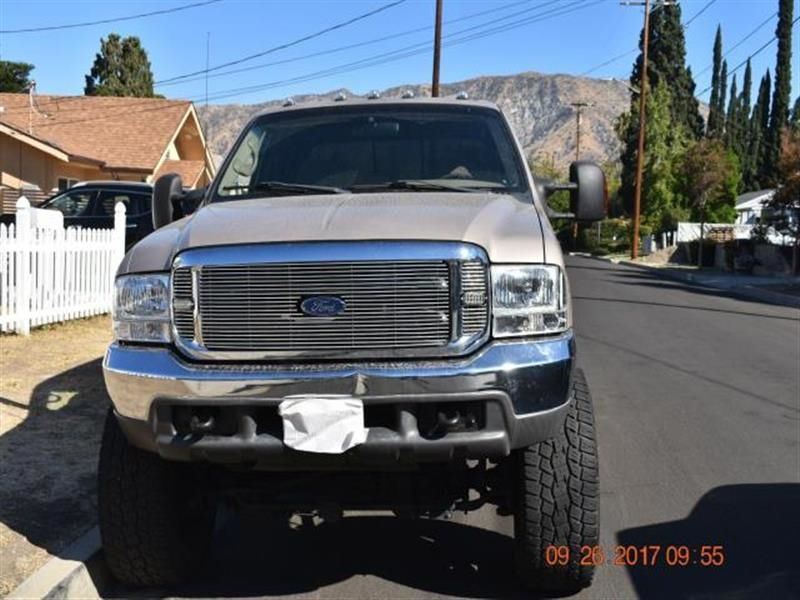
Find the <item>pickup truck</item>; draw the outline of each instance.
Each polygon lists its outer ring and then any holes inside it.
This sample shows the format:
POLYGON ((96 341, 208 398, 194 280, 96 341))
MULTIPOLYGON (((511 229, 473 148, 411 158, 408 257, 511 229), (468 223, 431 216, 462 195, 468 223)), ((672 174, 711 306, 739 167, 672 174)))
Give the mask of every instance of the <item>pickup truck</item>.
POLYGON ((392 510, 401 518, 432 518, 491 505, 514 520, 514 570, 523 585, 552 593, 569 593, 590 584, 594 567, 581 562, 581 549, 598 544, 598 464, 592 403, 583 372, 577 367, 569 286, 561 251, 548 218, 589 222, 603 218, 606 192, 603 172, 591 162, 572 163, 567 184, 535 182, 506 119, 494 104, 459 97, 345 100, 279 107, 254 118, 244 129, 193 213, 184 217, 180 177, 165 174, 154 185, 152 211, 155 231, 129 250, 118 269, 113 315, 114 337, 102 365, 113 407, 106 422, 99 462, 99 522, 106 561, 115 576, 126 583, 151 586, 176 583, 200 569, 211 543, 216 507, 255 504, 279 518, 334 519, 351 510, 392 510), (545 202, 558 189, 570 194, 570 213, 555 214, 545 202))

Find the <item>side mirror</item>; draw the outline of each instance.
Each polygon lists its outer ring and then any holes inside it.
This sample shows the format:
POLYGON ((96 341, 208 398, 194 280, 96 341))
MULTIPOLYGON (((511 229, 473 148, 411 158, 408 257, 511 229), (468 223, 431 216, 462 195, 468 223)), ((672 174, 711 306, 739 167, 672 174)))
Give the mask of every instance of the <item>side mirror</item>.
POLYGON ((170 173, 162 176, 156 181, 153 189, 152 204, 152 217, 154 229, 158 229, 170 223, 180 216, 176 213, 175 206, 176 202, 183 196, 182 181, 180 176, 174 173, 170 173))
POLYGON ((540 196, 546 198, 556 192, 561 191, 570 191, 570 212, 566 213, 551 212, 550 218, 568 219, 585 222, 589 222, 602 220, 606 216, 607 192, 605 177, 601 169, 594 162, 584 161, 575 161, 570 166, 569 175, 570 183, 560 183, 547 180, 536 181, 536 186, 540 196))
POLYGON ((601 220, 606 217, 607 191, 604 173, 595 163, 588 161, 575 161, 570 166, 569 175, 570 181, 576 185, 570 192, 570 209, 576 221, 592 222, 601 220))

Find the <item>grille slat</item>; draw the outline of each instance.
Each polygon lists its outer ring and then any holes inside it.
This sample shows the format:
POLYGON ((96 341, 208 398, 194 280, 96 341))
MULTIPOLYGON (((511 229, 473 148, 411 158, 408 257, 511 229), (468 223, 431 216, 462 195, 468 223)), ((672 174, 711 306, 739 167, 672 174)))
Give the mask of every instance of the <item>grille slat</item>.
POLYGON ((192 270, 184 267, 176 269, 173 276, 173 315, 176 331, 182 340, 195 342, 206 352, 222 352, 232 359, 239 353, 282 353, 307 352, 317 354, 399 349, 410 352, 439 348, 443 351, 454 342, 454 331, 468 337, 482 335, 487 329, 488 307, 464 305, 464 293, 487 293, 486 266, 480 261, 460 262, 453 275, 461 278, 462 301, 460 327, 453 327, 452 285, 450 266, 445 260, 418 260, 394 262, 383 260, 356 262, 275 263, 244 265, 206 265, 195 267, 198 289, 193 291, 192 270), (303 314, 299 306, 305 298, 318 295, 335 296, 345 301, 345 311, 334 317, 314 317, 303 314), (188 309, 193 298, 197 298, 200 330, 195 332, 194 307, 188 309), (174 301, 183 301, 177 310, 174 301))
POLYGON ((199 306, 204 344, 210 351, 279 351, 312 350, 384 349, 446 346, 449 342, 450 327, 449 271, 445 261, 399 263, 384 261, 371 262, 217 266, 204 266, 200 272, 199 306), (315 317, 304 315, 298 308, 303 299, 317 295, 335 295, 345 301, 345 311, 334 317, 315 317))

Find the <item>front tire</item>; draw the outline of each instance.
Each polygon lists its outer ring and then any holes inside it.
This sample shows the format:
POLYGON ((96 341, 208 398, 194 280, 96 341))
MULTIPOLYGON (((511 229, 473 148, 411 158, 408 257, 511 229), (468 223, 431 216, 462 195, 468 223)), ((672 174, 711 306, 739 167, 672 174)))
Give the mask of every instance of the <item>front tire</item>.
POLYGON ((138 449, 128 443, 113 413, 109 410, 102 441, 98 471, 98 500, 100 533, 106 561, 113 575, 123 583, 139 586, 159 586, 180 583, 201 564, 208 546, 213 525, 214 509, 204 502, 195 465, 165 461, 155 454, 138 449))
POLYGON ((573 593, 591 584, 594 571, 594 565, 581 565, 582 552, 586 554, 585 547, 593 548, 599 544, 599 486, 597 449, 591 396, 582 371, 576 368, 571 389, 572 397, 563 429, 557 437, 517 451, 515 481, 515 567, 518 577, 527 587, 552 593, 563 594, 573 593), (547 548, 551 547, 568 548, 568 554, 562 549, 560 556, 555 548, 546 556, 547 548))

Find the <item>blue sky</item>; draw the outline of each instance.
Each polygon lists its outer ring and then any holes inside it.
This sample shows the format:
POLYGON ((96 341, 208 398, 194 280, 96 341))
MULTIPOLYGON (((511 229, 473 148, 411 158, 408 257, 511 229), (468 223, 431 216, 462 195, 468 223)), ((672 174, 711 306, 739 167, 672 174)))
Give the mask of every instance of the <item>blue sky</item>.
MULTIPOLYGON (((290 41, 384 5, 391 0, 221 0, 213 4, 174 13, 111 24, 36 33, 0 34, 0 59, 35 63, 34 76, 41 94, 80 94, 101 38, 111 32, 139 36, 148 51, 156 81, 204 69, 206 62, 206 40, 209 33, 211 67, 290 41)), ((615 0, 444 0, 444 35, 453 41, 487 29, 528 22, 492 35, 448 46, 446 37, 442 60, 442 81, 452 82, 480 75, 527 71, 580 74, 635 47, 642 21, 642 8, 622 6, 615 0)), ((244 67, 317 54, 309 58, 209 79, 209 93, 213 102, 251 103, 308 92, 324 92, 344 86, 358 93, 399 84, 424 82, 430 79, 431 57, 425 46, 431 42, 434 0, 409 0, 369 18, 285 50, 237 66, 244 67), (292 83, 281 82, 409 47, 422 53, 383 64, 292 83), (249 94, 235 91, 248 86, 265 86, 249 94), (364 42, 369 44, 334 52, 329 50, 364 42)), ((163 1, 91 0, 1 0, 0 5, 0 30, 57 25, 119 17, 194 3, 200 0, 163 1)), ((716 0, 686 29, 688 60, 696 74, 709 66, 715 28, 721 22, 725 51, 777 11, 778 0, 716 0)), ((732 68, 774 35, 774 18, 727 56, 732 68)), ((203 79, 156 88, 161 94, 203 102, 203 79)), ((593 72, 591 76, 628 78, 635 51, 593 72)), ((794 26, 792 99, 800 93, 800 27, 794 26)), ((755 85, 766 68, 774 70, 775 44, 753 59, 755 85)), ((708 0, 682 0, 684 21, 704 7, 708 0)), ((711 73, 696 77, 698 93, 709 85, 711 73)), ((795 15, 800 15, 800 7, 796 2, 795 15)))

